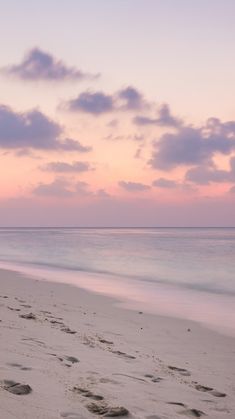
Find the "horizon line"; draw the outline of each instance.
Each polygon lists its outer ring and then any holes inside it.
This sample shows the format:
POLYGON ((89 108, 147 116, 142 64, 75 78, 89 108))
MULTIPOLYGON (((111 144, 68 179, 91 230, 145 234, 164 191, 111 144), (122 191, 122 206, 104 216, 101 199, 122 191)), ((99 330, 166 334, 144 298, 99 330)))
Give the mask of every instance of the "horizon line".
POLYGON ((176 229, 190 229, 188 228, 195 229, 200 228, 200 229, 204 228, 217 229, 224 229, 235 228, 235 226, 0 226, 0 229, 54 229, 165 229, 169 228, 176 229))

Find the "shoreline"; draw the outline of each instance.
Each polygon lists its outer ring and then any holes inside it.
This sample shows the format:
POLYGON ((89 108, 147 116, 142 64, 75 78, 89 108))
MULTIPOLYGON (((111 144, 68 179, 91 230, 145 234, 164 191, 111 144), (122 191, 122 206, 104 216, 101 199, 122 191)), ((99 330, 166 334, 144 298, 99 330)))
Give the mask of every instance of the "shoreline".
POLYGON ((7 270, 24 275, 29 278, 45 281, 57 284, 71 285, 78 289, 113 299, 117 305, 128 310, 140 311, 141 310, 153 315, 174 319, 196 323, 207 329, 223 335, 235 338, 235 312, 234 308, 235 300, 234 296, 226 296, 219 294, 213 294, 201 291, 194 292, 176 287, 172 285, 157 284, 158 292, 152 295, 144 295, 144 288, 142 288, 143 294, 139 292, 144 283, 139 284, 137 293, 133 284, 123 277, 118 277, 118 282, 116 277, 108 274, 95 273, 64 269, 44 267, 37 265, 20 264, 13 262, 6 262, 0 261, 0 270, 7 270), (221 300, 223 300, 223 311, 221 311, 221 300), (198 299, 200 302, 200 308, 198 304, 198 299))
POLYGON ((235 339, 219 334, 191 321, 170 318, 127 309, 120 306, 114 298, 96 294, 67 284, 61 284, 30 278, 18 273, 0 269, 1 296, 0 300, 1 360, 1 380, 9 380, 30 385, 33 393, 22 396, 12 394, 0 385, 0 405, 5 419, 22 418, 29 419, 33 417, 54 419, 66 417, 72 419, 98 417, 95 413, 89 410, 92 403, 104 408, 123 406, 130 412, 129 416, 137 418, 160 418, 197 417, 195 411, 202 412, 212 419, 234 418, 235 411, 234 390, 235 369, 234 362, 235 339), (21 318, 32 312, 35 318, 21 318), (97 395, 104 399, 95 400, 97 395))

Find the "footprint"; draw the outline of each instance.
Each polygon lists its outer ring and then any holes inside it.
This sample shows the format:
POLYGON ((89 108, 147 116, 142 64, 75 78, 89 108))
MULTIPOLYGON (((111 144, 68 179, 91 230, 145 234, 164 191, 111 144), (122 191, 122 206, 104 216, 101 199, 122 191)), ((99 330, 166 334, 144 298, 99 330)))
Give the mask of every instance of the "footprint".
POLYGON ((168 366, 169 369, 173 371, 179 372, 181 375, 185 376, 189 376, 191 375, 189 371, 186 369, 173 366, 168 366))
POLYGON ((205 415, 205 413, 197 409, 188 409, 184 411, 179 412, 182 414, 190 417, 200 417, 204 415, 205 415))
POLYGON ((226 393, 223 393, 216 390, 210 387, 205 386, 198 384, 196 386, 195 384, 195 389, 202 392, 209 392, 207 393, 211 394, 216 397, 226 397, 226 393))
POLYGON ((15 363, 7 363, 8 367, 9 366, 20 368, 21 366, 21 364, 15 363))
POLYGON ((226 397, 226 393, 224 393, 214 390, 213 390, 209 393, 216 397, 226 397))
POLYGON ((102 343, 110 345, 113 345, 113 342, 112 341, 108 341, 108 340, 102 338, 98 338, 99 342, 102 343))
POLYGON ((15 311, 18 312, 22 310, 19 308, 12 307, 8 306, 7 308, 12 311, 15 311))
POLYGON ((83 344, 92 348, 94 348, 96 346, 95 343, 94 338, 90 337, 86 335, 84 335, 83 338, 83 344))
POLYGON ((3 389, 4 389, 9 392, 16 395, 26 395, 32 392, 32 388, 27 384, 23 384, 15 382, 11 380, 4 380, 3 383, 3 389))
POLYGON ((69 334, 76 334, 77 332, 73 330, 72 331, 69 327, 65 326, 63 326, 59 329, 62 331, 69 334))
POLYGON ((57 324, 65 326, 63 322, 62 321, 54 320, 49 320, 51 324, 57 324))
POLYGON ((64 363, 67 367, 71 367, 72 365, 72 364, 80 362, 76 357, 72 356, 67 356, 61 357, 63 356, 58 356, 57 354, 53 353, 49 353, 49 355, 56 357, 60 362, 64 362, 64 363), (69 364, 66 363, 69 362, 69 364))
POLYGON ((103 400, 104 398, 103 396, 97 395, 86 389, 79 387, 73 387, 73 392, 75 392, 82 395, 83 397, 90 398, 94 400, 103 400))
POLYGON ((60 415, 61 417, 69 419, 81 419, 81 415, 79 413, 73 412, 61 412, 60 415))
POLYGON ((80 362, 79 361, 76 357, 70 356, 66 356, 65 359, 73 364, 76 363, 80 362))
POLYGON ((166 402, 169 404, 178 406, 185 407, 185 404, 181 402, 166 402))
POLYGON ((100 378, 100 383, 107 384, 105 383, 116 384, 120 384, 120 382, 109 378, 103 377, 105 378, 100 378))
POLYGON ((19 315, 20 318, 29 319, 36 320, 36 316, 32 313, 27 313, 29 314, 25 314, 19 315))
POLYGON ((122 373, 113 373, 113 375, 120 376, 128 377, 129 378, 140 381, 145 382, 146 382, 146 380, 142 378, 137 377, 130 375, 122 373))
POLYGON ((13 367, 18 368, 23 371, 29 371, 33 369, 30 367, 25 367, 20 364, 16 363, 7 363, 7 365, 13 367))
POLYGON ((26 303, 26 301, 18 298, 16 296, 15 299, 16 300, 21 303, 26 303))
POLYGON ((125 358, 132 359, 136 359, 136 357, 125 353, 126 352, 122 352, 118 350, 112 350, 111 352, 118 355, 123 356, 125 358))
POLYGON ((150 374, 145 374, 144 377, 149 378, 150 378, 152 382, 157 383, 163 380, 163 378, 159 377, 154 377, 154 375, 150 374))
POLYGON ((41 347, 45 347, 46 349, 46 344, 42 341, 35 339, 37 338, 32 338, 28 337, 30 338, 22 338, 21 340, 25 342, 25 344, 30 345, 31 347, 32 343, 34 346, 35 344, 41 347))
POLYGON ((125 408, 121 406, 119 407, 111 407, 106 404, 107 403, 99 404, 95 403, 91 403, 86 406, 88 410, 92 413, 99 415, 103 415, 105 417, 110 417, 127 416, 129 413, 129 411, 125 408))

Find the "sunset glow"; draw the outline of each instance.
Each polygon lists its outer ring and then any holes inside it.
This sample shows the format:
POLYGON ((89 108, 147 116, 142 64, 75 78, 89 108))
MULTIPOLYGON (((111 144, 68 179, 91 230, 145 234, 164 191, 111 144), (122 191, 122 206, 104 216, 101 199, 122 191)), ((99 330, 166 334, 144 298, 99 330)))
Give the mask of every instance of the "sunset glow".
POLYGON ((135 0, 111 2, 73 1, 52 1, 33 4, 28 0, 17 3, 11 0, 1 8, 1 37, 7 41, 0 58, 0 86, 1 90, 0 119, 1 174, 0 183, 0 214, 2 226, 19 225, 123 226, 127 225, 150 226, 198 226, 202 225, 232 226, 235 222, 235 162, 234 67, 235 61, 233 40, 235 35, 233 20, 235 5, 233 1, 205 1, 190 2, 179 0, 177 8, 173 7, 171 1, 148 1, 148 8, 143 1, 135 0))

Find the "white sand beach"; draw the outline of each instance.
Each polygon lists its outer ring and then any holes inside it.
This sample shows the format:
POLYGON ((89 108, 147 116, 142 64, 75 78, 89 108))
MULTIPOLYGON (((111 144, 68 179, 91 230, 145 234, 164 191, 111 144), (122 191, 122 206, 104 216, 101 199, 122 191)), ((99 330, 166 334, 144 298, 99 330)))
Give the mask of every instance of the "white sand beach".
POLYGON ((171 419, 189 417, 207 417, 212 419, 235 418, 235 338, 214 332, 193 322, 152 315, 119 307, 114 299, 87 292, 74 286, 52 283, 27 277, 19 273, 1 270, 0 278, 0 419, 56 419, 60 418, 77 419, 105 416, 127 415, 134 418, 159 419, 171 419))

